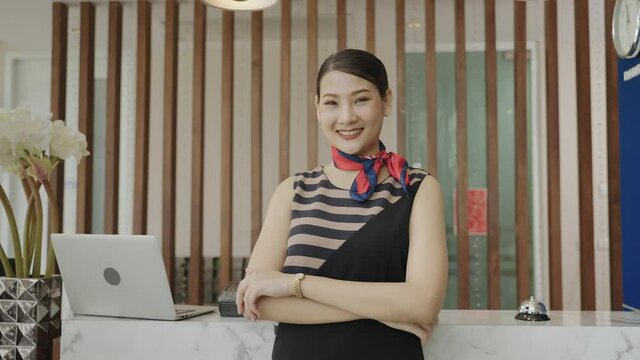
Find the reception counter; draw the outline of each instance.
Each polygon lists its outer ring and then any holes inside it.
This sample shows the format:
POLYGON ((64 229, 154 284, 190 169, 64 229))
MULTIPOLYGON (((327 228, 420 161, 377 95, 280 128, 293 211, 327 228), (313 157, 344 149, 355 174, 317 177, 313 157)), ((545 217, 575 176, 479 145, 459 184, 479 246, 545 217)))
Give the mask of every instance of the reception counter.
MULTIPOLYGON (((513 360, 556 360, 580 359, 585 360, 640 360, 640 314, 626 312, 586 312, 554 311, 549 313, 551 320, 546 322, 526 322, 514 319, 515 311, 455 310, 443 310, 440 316, 440 323, 428 344, 424 346, 425 358, 430 359, 464 360, 469 359, 513 360)), ((251 322, 241 318, 222 318, 215 313, 187 320, 174 322, 80 316, 64 320, 61 342, 61 356, 63 360, 112 359, 220 359, 229 360, 270 359, 274 336, 274 324, 270 322, 251 322)))

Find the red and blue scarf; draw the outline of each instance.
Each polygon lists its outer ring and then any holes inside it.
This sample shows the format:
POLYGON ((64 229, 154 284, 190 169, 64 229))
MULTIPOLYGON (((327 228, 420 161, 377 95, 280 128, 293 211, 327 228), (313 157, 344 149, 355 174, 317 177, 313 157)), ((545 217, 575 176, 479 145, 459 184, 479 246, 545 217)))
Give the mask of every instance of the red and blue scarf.
POLYGON ((343 152, 332 146, 332 156, 334 165, 339 169, 350 171, 360 170, 353 183, 350 190, 350 195, 352 199, 359 202, 363 202, 369 198, 374 191, 377 184, 378 174, 383 164, 386 164, 390 175, 401 183, 403 190, 408 194, 407 186, 410 184, 408 173, 408 163, 406 159, 397 153, 387 152, 383 142, 379 141, 380 152, 376 155, 372 156, 363 156, 351 155, 343 152))

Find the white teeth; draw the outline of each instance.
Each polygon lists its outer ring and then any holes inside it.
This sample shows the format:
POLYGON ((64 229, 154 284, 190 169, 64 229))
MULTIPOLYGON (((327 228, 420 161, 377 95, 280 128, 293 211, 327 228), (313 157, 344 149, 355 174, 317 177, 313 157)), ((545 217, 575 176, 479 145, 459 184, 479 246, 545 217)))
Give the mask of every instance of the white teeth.
POLYGON ((341 135, 350 136, 354 135, 361 132, 363 130, 361 129, 354 129, 352 130, 338 130, 338 131, 341 135))

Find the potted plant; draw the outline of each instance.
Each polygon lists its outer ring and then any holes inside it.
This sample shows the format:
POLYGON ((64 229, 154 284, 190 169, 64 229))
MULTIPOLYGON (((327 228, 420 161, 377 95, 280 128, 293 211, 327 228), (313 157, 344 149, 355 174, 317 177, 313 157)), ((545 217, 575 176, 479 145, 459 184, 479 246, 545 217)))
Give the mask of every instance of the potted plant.
POLYGON ((3 340, 0 344, 0 358, 44 359, 49 357, 52 339, 60 334, 61 277, 55 274, 55 257, 49 234, 59 232, 58 202, 49 180, 58 164, 65 160, 73 158, 78 162, 88 154, 86 138, 83 134, 68 126, 61 120, 51 121, 51 116, 35 116, 28 107, 22 106, 14 109, 0 109, 0 170, 16 176, 22 185, 27 206, 22 233, 18 228, 13 208, 5 191, 0 183, 0 198, 10 229, 14 263, 10 261, 4 246, 0 242, 0 263, 5 274, 0 279, 0 335, 3 340), (41 188, 46 194, 49 204, 49 232, 43 238, 43 207, 41 188), (47 249, 47 259, 43 270, 42 265, 43 242, 47 249))

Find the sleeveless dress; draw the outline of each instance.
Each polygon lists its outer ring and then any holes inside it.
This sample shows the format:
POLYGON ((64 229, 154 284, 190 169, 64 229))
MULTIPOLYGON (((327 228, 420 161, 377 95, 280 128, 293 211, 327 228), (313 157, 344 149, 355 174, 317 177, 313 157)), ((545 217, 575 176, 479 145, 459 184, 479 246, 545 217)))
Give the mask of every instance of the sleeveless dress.
MULTIPOLYGON (((369 282, 405 282, 409 240, 408 231, 410 215, 414 197, 422 181, 429 174, 417 168, 409 168, 410 183, 407 196, 398 181, 390 176, 378 184, 370 198, 361 203, 351 200, 348 190, 336 187, 327 178, 321 166, 311 171, 296 174, 287 255, 283 269, 285 273, 302 273, 343 280, 369 282)), ((422 347, 418 337, 410 333, 391 328, 375 320, 366 319, 337 323, 305 325, 282 323, 278 324, 272 356, 273 360, 282 360, 401 359, 405 360, 424 359, 422 347)))

